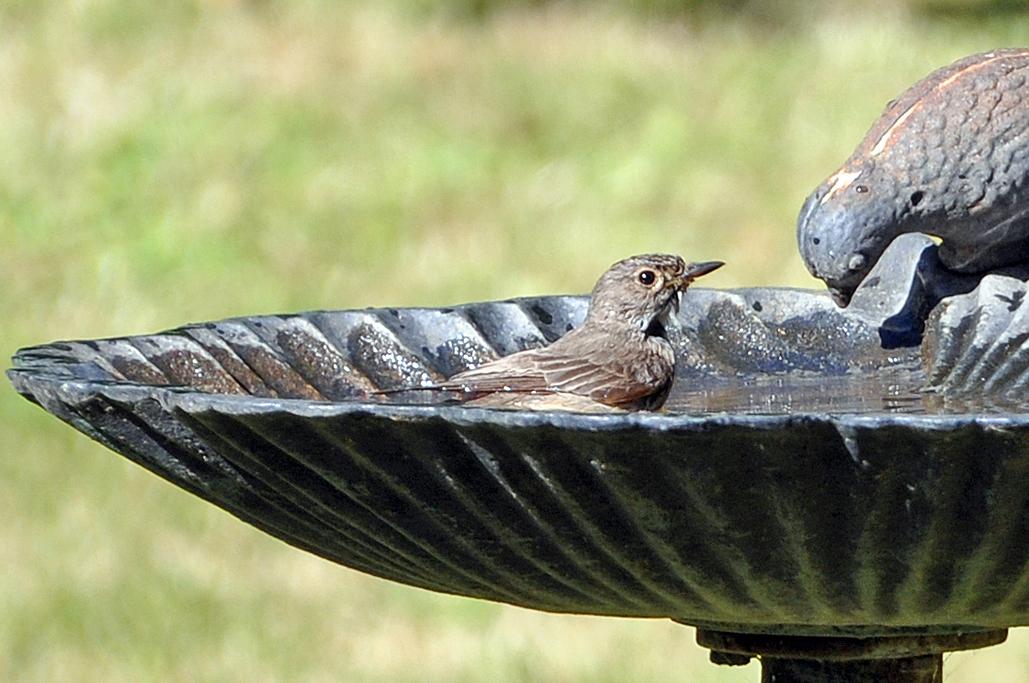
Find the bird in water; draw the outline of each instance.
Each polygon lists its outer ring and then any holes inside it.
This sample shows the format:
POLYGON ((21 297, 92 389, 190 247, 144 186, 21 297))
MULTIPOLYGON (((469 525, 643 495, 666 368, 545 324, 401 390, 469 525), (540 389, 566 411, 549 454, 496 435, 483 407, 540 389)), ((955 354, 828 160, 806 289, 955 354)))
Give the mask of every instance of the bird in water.
POLYGON ((675 365, 674 349, 667 338, 665 323, 670 312, 678 312, 680 297, 693 280, 724 265, 718 261, 687 263, 678 255, 650 254, 629 257, 612 265, 595 284, 584 323, 546 347, 521 351, 460 373, 431 388, 457 392, 468 404, 492 407, 571 410, 602 413, 612 409, 656 410, 665 402, 673 381, 675 365))

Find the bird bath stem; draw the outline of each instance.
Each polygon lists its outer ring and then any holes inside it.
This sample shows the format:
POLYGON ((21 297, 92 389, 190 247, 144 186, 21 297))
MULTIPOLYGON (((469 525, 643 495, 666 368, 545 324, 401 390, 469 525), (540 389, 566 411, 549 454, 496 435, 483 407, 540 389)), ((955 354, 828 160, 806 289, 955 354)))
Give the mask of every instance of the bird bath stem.
POLYGON ((976 649, 1002 643, 1008 634, 1006 628, 948 635, 922 636, 903 636, 867 638, 749 635, 698 629, 697 643, 712 650, 711 660, 716 664, 739 665, 748 663, 752 657, 761 657, 763 683, 870 683, 884 681, 895 683, 943 683, 943 652, 976 649))

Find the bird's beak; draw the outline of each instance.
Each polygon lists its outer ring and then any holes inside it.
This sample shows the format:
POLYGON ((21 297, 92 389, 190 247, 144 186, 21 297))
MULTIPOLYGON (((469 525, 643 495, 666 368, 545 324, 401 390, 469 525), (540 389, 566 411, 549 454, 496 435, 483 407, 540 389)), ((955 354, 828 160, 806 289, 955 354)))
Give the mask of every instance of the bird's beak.
POLYGON ((715 261, 704 262, 687 264, 682 275, 677 278, 674 283, 676 290, 669 302, 669 306, 677 314, 679 313, 682 293, 694 279, 701 276, 709 273, 723 266, 725 262, 715 261))
POLYGON ((682 276, 683 285, 687 285, 697 278, 712 272, 723 266, 725 262, 717 261, 710 261, 706 262, 692 263, 686 265, 685 271, 682 276))
POLYGON ((854 289, 847 290, 842 288, 828 287, 829 291, 836 305, 841 308, 846 308, 849 304, 854 292, 854 289))

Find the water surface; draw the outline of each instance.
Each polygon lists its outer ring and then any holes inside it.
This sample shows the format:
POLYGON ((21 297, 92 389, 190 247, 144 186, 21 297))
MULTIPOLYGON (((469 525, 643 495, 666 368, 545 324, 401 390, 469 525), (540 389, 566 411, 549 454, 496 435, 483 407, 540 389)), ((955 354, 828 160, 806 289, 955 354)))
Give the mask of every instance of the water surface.
POLYGON ((972 397, 952 398, 924 389, 925 377, 921 369, 893 368, 873 372, 832 375, 800 372, 732 377, 678 377, 665 406, 665 411, 673 414, 721 413, 760 414, 827 413, 865 414, 882 413, 917 414, 940 414, 1029 412, 1029 397, 992 398, 972 397))

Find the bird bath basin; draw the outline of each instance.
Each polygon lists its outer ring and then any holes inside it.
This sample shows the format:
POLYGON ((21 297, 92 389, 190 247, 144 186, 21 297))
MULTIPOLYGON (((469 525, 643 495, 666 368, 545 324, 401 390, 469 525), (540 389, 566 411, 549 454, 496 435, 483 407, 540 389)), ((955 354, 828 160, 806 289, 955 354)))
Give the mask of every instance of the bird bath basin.
MULTIPOLYGON (((1029 416, 1020 339, 994 353, 992 393, 920 391, 930 376, 959 389, 973 380, 962 364, 977 342, 981 322, 998 320, 976 284, 939 277, 928 242, 901 239, 845 311, 821 293, 786 289, 690 290, 677 322, 678 378, 664 413, 587 414, 507 411, 448 404, 431 391, 370 398, 369 391, 442 378, 488 358, 551 341, 582 321, 586 299, 560 296, 474 304, 446 309, 373 309, 231 319, 138 337, 57 343, 20 350, 8 375, 20 393, 91 437, 168 480, 286 542, 355 569, 414 586, 556 612, 668 618, 694 626, 715 661, 732 664, 761 656, 767 680, 939 680, 940 652, 999 643, 1009 627, 1029 624, 1029 416), (944 289, 972 313, 939 315, 944 289)), ((1018 300, 1018 281, 999 278, 1004 297, 1018 300)), ((1021 330, 1017 310, 1005 330, 1021 330)))

